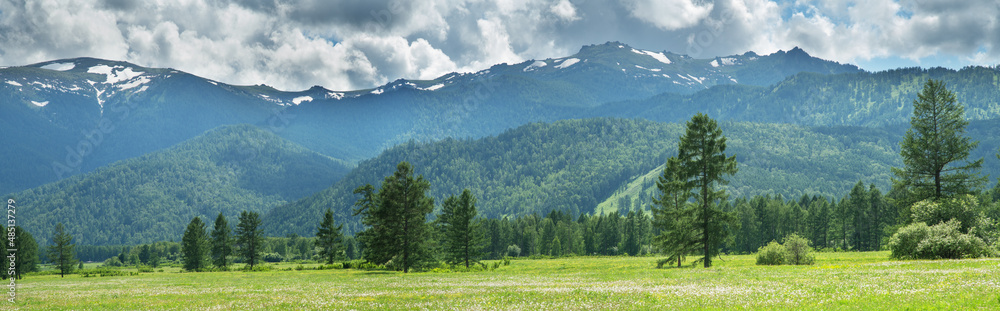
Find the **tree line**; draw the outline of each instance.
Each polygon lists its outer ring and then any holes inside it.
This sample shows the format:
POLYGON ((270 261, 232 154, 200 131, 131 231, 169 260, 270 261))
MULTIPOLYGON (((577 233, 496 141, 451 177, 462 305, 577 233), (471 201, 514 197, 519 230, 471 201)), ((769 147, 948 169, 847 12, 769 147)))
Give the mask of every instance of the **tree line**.
MULTIPOLYGON (((987 178, 978 173, 985 159, 966 159, 979 143, 966 136, 962 106, 940 81, 929 80, 915 102, 914 116, 899 149, 905 166, 892 169, 893 188, 885 195, 873 184, 858 183, 841 199, 805 195, 795 201, 769 195, 730 200, 724 186, 737 170, 736 155, 727 155, 727 141, 716 121, 703 114, 694 115, 678 142, 676 155, 668 158, 656 183, 658 194, 648 205, 635 198, 630 207, 606 214, 574 216, 574 211, 550 211, 544 218, 537 215, 486 219, 478 216, 476 197, 467 189, 444 200, 439 214, 432 215, 436 204, 429 194, 430 184, 405 161, 399 163, 394 174, 386 177, 378 187, 368 184, 353 190, 359 196, 354 211, 365 226, 354 238, 343 236, 343 226, 335 223, 333 211, 329 208, 317 226, 312 244, 317 259, 327 262, 360 257, 372 263, 406 272, 440 265, 441 262, 469 267, 482 259, 515 256, 614 255, 664 254, 662 263, 683 263, 688 255, 702 256, 695 261, 710 268, 713 258, 724 252, 753 252, 775 240, 809 241, 812 247, 862 251, 890 249, 897 258, 959 258, 994 254, 998 233, 1000 183, 991 191, 983 191, 987 178)), ((264 240, 258 213, 243 211, 233 234, 221 212, 210 234, 199 217, 192 218, 180 246, 185 270, 227 269, 231 257, 240 258, 250 270, 261 261, 264 240)), ((50 261, 73 268, 72 244, 59 224, 48 253, 50 261)), ((147 247, 140 247, 138 258, 150 258, 145 254, 147 247)))

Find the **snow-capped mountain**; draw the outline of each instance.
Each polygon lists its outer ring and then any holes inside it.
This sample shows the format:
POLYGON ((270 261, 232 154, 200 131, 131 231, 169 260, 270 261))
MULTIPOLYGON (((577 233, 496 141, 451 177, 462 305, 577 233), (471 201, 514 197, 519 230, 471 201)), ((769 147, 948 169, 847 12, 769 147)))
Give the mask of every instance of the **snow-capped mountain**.
POLYGON ((696 59, 668 52, 644 50, 616 42, 602 44, 587 46, 570 56, 496 65, 475 73, 451 73, 432 80, 397 80, 372 89, 336 91, 317 86, 300 92, 280 91, 265 85, 235 86, 167 68, 149 68, 124 62, 87 58, 56 60, 25 66, 0 69, 0 142, 5 165, 0 170, 0 194, 21 190, 175 145, 220 125, 251 123, 327 156, 353 162, 371 157, 385 149, 407 140, 433 140, 448 137, 484 137, 527 123, 596 116, 625 116, 615 110, 616 102, 646 99, 659 94, 685 95, 711 91, 712 86, 733 84, 767 86, 803 71, 825 74, 859 72, 856 67, 813 58, 799 49, 762 56, 753 53, 708 59, 696 59))

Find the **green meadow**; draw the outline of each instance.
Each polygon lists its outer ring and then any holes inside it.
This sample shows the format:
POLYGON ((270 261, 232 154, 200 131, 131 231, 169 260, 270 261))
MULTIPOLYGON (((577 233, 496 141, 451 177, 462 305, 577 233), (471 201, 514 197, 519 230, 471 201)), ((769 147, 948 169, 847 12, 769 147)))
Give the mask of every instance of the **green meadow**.
POLYGON ((995 310, 1000 308, 1000 259, 917 261, 890 261, 887 251, 858 253, 817 253, 817 264, 809 266, 757 266, 752 255, 724 256, 710 269, 692 267, 655 269, 655 257, 577 257, 535 260, 514 260, 494 271, 470 272, 423 272, 404 274, 400 272, 347 270, 314 270, 307 264, 303 270, 290 269, 296 265, 277 265, 269 272, 217 272, 183 273, 176 269, 127 276, 95 277, 46 275, 30 276, 20 281, 15 306, 25 310, 185 309, 208 310, 317 310, 343 309, 366 310, 403 309, 459 310, 544 310, 752 309, 821 310, 889 309, 910 310, 972 309, 995 310))

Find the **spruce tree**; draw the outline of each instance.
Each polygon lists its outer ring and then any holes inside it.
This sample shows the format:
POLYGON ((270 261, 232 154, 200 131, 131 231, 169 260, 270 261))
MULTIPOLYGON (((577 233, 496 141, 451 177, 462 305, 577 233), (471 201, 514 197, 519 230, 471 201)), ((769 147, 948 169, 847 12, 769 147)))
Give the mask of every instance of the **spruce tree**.
POLYGON ((421 176, 414 177, 412 166, 407 162, 402 162, 397 165, 397 171, 391 176, 385 178, 379 191, 375 191, 373 186, 369 184, 355 189, 355 194, 362 194, 362 198, 356 203, 355 215, 361 215, 363 224, 369 227, 358 234, 357 239, 364 245, 363 256, 366 260, 379 264, 391 263, 407 273, 411 268, 433 260, 431 237, 433 233, 425 218, 433 211, 434 200, 426 195, 431 185, 421 176))
POLYGON ((243 258, 249 270, 252 270, 254 266, 260 262, 263 242, 263 234, 260 226, 261 222, 259 214, 255 212, 249 212, 244 210, 240 214, 236 232, 236 250, 239 256, 243 258))
MULTIPOLYGON (((448 197, 445 201, 438 219, 444 239, 443 244, 446 262, 450 264, 463 264, 467 268, 478 261, 483 255, 482 251, 485 245, 485 237, 481 227, 481 221, 477 219, 476 200, 469 189, 464 189, 459 197, 453 196, 448 197)), ((554 237, 555 227, 548 229, 554 237)), ((558 252, 553 250, 550 252, 558 252)))
POLYGON ((207 268, 206 260, 207 254, 207 236, 205 224, 201 221, 200 217, 195 216, 191 221, 187 227, 182 238, 183 268, 189 271, 198 271, 207 268))
POLYGON ((711 258, 718 255, 719 249, 729 236, 729 232, 726 227, 739 227, 734 214, 730 212, 723 212, 719 207, 719 202, 729 198, 724 189, 718 189, 718 186, 729 184, 725 176, 735 174, 738 170, 735 156, 726 156, 726 139, 716 121, 703 114, 699 113, 688 122, 686 131, 678 143, 678 157, 680 164, 680 180, 687 181, 696 192, 695 226, 700 234, 699 247, 703 249, 703 259, 704 267, 711 267, 711 258))
POLYGON ((231 231, 227 221, 221 211, 216 218, 211 236, 212 241, 211 244, 211 254, 213 266, 224 269, 230 264, 228 257, 232 255, 233 241, 231 231))
POLYGON ((60 276, 63 277, 67 274, 73 271, 77 263, 75 251, 75 246, 72 242, 73 237, 69 234, 65 232, 65 229, 62 223, 57 223, 52 239, 53 243, 52 245, 48 246, 48 260, 55 264, 56 268, 60 271, 60 276))
MULTIPOLYGON (((15 257, 13 266, 0 269, 0 274, 5 278, 11 278, 22 279, 25 273, 38 271, 39 257, 38 248, 38 244, 31 234, 24 230, 19 226, 14 226, 14 240, 6 240, 4 247, 0 249, 0 254, 5 258, 10 255, 7 250, 13 250, 15 257), (9 274, 13 268, 13 275, 9 274)), ((8 228, 0 226, 0 232, 9 232, 8 228)))
POLYGON ((955 94, 947 89, 943 81, 935 80, 928 80, 914 102, 914 114, 910 122, 911 126, 900 145, 904 168, 892 168, 894 176, 893 188, 901 192, 898 203, 907 209, 915 203, 927 199, 937 200, 946 197, 973 193, 987 181, 978 172, 983 162, 983 158, 970 162, 966 161, 971 151, 980 144, 965 135, 968 122, 964 118, 964 108, 961 103, 957 103, 955 94))
POLYGON ((676 261, 679 268, 688 254, 694 251, 698 243, 697 237, 700 233, 694 223, 695 211, 695 206, 688 202, 692 196, 692 187, 690 182, 683 178, 680 159, 676 157, 670 157, 667 162, 661 175, 657 180, 656 185, 660 194, 660 198, 653 198, 654 204, 652 208, 653 218, 653 225, 660 230, 660 234, 653 240, 668 257, 666 261, 671 262, 676 261))
POLYGON ((341 257, 344 249, 344 245, 342 233, 342 225, 336 225, 333 216, 332 210, 328 208, 321 223, 317 228, 315 246, 319 248, 319 257, 325 259, 326 264, 332 264, 334 260, 341 257))

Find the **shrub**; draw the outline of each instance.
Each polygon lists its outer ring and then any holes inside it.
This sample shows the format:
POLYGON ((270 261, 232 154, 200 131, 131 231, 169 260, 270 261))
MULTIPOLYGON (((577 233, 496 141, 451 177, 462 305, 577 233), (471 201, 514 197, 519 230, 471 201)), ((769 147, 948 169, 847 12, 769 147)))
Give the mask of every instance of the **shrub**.
POLYGON ((765 246, 759 248, 757 254, 757 258, 756 265, 780 265, 785 263, 786 255, 787 252, 784 246, 774 241, 772 241, 765 246))
POLYGON ((519 257, 522 250, 518 245, 509 245, 507 249, 507 255, 511 257, 519 257))
POLYGON ((111 267, 119 267, 123 266, 122 262, 119 260, 117 256, 106 259, 103 263, 102 266, 111 267))
POLYGON ((277 253, 264 253, 262 257, 263 261, 266 262, 273 263, 280 262, 284 260, 284 257, 277 253))
POLYGON ((966 234, 970 228, 978 225, 981 220, 981 216, 980 207, 976 198, 971 195, 965 195, 934 201, 930 199, 915 203, 911 208, 911 215, 914 222, 923 222, 930 225, 934 225, 956 219, 959 223, 959 231, 966 234))
POLYGON ((978 237, 960 232, 961 224, 957 219, 931 226, 921 223, 915 223, 902 228, 890 238, 889 243, 892 258, 901 259, 952 259, 973 258, 994 255, 984 241, 978 237))
MULTIPOLYGON (((814 263, 815 257, 812 253, 813 249, 809 245, 809 241, 806 239, 795 234, 791 234, 785 238, 784 247, 786 251, 785 262, 792 265, 810 265, 814 263)), ((758 265, 760 260, 758 255, 758 265)))

